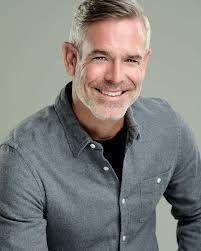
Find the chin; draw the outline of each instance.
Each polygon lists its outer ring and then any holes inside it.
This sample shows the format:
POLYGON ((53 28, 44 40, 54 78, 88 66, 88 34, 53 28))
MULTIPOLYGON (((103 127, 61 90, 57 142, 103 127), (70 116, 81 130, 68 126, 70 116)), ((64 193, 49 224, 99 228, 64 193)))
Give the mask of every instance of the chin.
POLYGON ((121 119, 125 116, 126 111, 112 111, 114 112, 110 111, 106 111, 106 110, 99 111, 92 109, 91 110, 91 111, 94 117, 95 117, 100 120, 109 121, 117 121, 121 119))

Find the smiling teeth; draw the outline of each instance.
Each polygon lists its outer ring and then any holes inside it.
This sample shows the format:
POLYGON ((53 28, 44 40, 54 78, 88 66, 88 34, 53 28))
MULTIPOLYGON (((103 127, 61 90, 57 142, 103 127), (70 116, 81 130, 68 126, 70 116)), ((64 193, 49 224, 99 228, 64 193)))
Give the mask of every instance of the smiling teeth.
POLYGON ((112 92, 100 91, 102 94, 112 97, 120 96, 123 92, 112 92))

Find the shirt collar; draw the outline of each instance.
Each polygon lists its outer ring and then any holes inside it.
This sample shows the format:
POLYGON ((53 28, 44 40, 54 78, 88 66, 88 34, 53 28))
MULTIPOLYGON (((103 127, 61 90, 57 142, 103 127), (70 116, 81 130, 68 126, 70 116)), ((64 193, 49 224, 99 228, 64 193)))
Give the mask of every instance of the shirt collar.
MULTIPOLYGON (((71 102, 72 104, 72 82, 70 82, 62 89, 60 93, 57 97, 55 102, 55 106, 54 106, 64 130, 68 142, 71 150, 74 156, 74 157, 78 157, 79 155, 86 146, 91 143, 94 142, 93 140, 88 134, 80 125, 72 109, 71 102)), ((140 128, 135 120, 133 115, 133 111, 131 107, 128 108, 126 115, 126 121, 128 130, 128 134, 127 139, 128 144, 132 143, 133 139, 138 139, 140 135, 140 128)))

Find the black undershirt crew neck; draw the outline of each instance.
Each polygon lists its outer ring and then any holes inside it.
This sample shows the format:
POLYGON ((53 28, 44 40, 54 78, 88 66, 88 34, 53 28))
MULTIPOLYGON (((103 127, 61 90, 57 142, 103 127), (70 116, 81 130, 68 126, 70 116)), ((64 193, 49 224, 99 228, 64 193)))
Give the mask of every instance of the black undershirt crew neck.
POLYGON ((126 124, 118 133, 115 137, 109 140, 103 141, 96 141, 98 142, 103 146, 104 152, 104 156, 110 163, 116 174, 119 179, 119 180, 121 184, 122 176, 123 162, 124 158, 125 148, 126 139, 127 131, 126 124))

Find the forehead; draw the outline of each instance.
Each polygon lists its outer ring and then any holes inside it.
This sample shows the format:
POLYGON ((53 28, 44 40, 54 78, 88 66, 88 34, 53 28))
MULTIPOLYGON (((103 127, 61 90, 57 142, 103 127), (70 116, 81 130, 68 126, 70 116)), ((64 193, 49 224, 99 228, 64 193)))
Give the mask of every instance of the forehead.
POLYGON ((143 51, 145 43, 145 33, 144 26, 142 22, 139 18, 124 18, 120 19, 108 19, 92 23, 87 28, 85 40, 83 44, 83 52, 85 53, 91 50, 98 49, 116 52, 127 52, 133 52, 138 50, 143 51))

